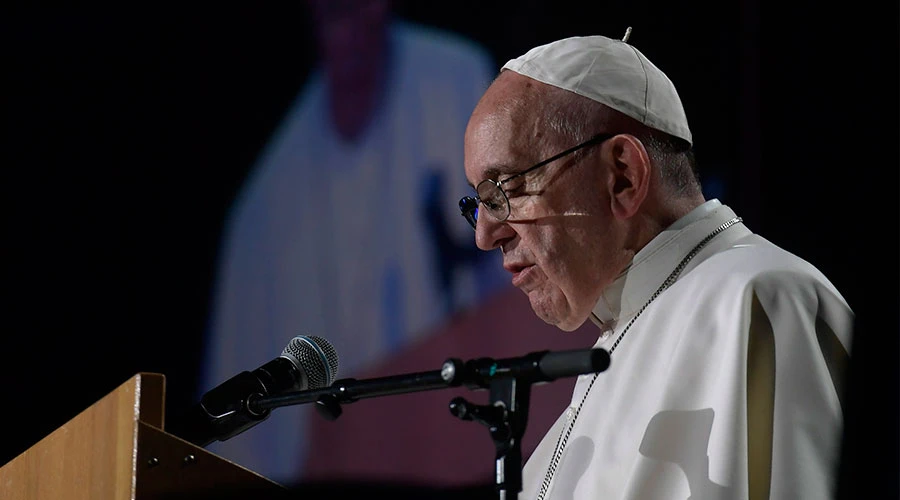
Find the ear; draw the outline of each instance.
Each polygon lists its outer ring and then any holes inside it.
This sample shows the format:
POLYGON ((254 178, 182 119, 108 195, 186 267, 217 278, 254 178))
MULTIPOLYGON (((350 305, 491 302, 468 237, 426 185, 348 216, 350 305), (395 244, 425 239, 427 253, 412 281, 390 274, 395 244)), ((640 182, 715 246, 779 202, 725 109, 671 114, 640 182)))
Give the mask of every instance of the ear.
POLYGON ((609 139, 607 147, 609 152, 607 157, 611 162, 610 176, 609 181, 610 207, 614 216, 621 219, 631 218, 638 210, 643 203, 647 196, 651 179, 651 166, 648 154, 641 141, 632 135, 621 134, 609 139))

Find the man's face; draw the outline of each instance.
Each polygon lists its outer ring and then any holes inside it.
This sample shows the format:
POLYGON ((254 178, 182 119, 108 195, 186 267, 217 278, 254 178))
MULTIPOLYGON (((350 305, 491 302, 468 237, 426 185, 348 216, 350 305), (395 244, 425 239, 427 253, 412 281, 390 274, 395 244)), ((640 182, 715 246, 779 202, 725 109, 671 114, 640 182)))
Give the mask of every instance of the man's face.
MULTIPOLYGON (((584 323, 605 288, 618 276, 630 258, 622 249, 624 230, 611 214, 606 186, 608 174, 601 158, 602 143, 583 150, 581 155, 570 155, 502 185, 510 201, 510 216, 505 222, 498 221, 481 209, 476 231, 476 243, 483 251, 502 247, 504 268, 512 274, 512 284, 527 294, 533 310, 544 321, 567 331, 575 330, 584 323)), ((514 73, 505 72, 492 85, 472 115, 465 135, 465 170, 468 181, 474 186, 486 179, 502 180, 574 145, 573 139, 564 139, 541 127, 532 117, 541 112, 534 106, 509 106, 509 98, 520 92, 532 92, 537 83, 514 73)))

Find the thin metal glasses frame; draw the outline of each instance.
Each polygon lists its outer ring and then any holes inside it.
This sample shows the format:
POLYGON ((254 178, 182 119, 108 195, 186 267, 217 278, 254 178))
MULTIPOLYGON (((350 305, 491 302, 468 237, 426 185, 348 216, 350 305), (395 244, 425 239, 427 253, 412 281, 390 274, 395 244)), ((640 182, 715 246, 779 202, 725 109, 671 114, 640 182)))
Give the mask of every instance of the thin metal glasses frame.
POLYGON ((616 134, 597 134, 585 141, 548 158, 520 172, 514 174, 502 180, 485 179, 476 186, 476 196, 464 196, 458 201, 461 214, 474 229, 476 228, 479 206, 484 204, 488 213, 500 222, 507 220, 511 211, 508 197, 502 185, 512 180, 535 170, 585 147, 601 143, 616 134), (502 201, 505 213, 499 216, 489 206, 484 203, 478 193, 482 185, 487 183, 493 184, 502 195, 502 201))

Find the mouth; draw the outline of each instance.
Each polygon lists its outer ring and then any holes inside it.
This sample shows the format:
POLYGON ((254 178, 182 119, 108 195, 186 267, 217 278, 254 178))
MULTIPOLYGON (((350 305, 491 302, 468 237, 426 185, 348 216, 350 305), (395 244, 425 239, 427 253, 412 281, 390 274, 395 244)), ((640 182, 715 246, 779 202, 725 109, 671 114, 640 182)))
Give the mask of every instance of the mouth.
POLYGON ((529 276, 531 275, 534 268, 534 264, 515 264, 512 263, 508 264, 504 264, 504 269, 505 269, 512 274, 512 286, 519 287, 526 282, 529 276))

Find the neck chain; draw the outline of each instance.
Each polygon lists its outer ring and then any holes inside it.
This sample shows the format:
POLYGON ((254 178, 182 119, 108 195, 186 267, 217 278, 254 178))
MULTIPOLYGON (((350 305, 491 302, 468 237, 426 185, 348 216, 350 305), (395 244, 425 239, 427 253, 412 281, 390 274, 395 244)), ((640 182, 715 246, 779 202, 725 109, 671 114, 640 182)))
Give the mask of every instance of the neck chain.
MULTIPOLYGON (((664 291, 674 283, 689 261, 694 258, 705 245, 716 236, 733 225, 743 220, 739 217, 735 217, 719 226, 698 243, 682 260, 660 286, 624 327, 609 350, 610 356, 612 354, 634 322, 649 305, 664 291)), ((567 442, 572 431, 576 420, 600 372, 594 374, 588 387, 573 415, 571 421, 567 423, 565 430, 560 434, 546 474, 542 482, 537 498, 539 500, 543 500, 557 468, 567 442)))

